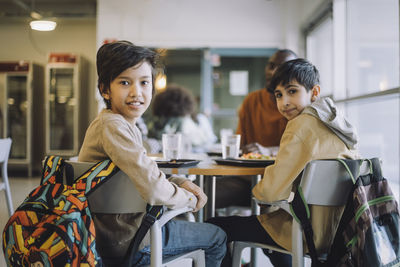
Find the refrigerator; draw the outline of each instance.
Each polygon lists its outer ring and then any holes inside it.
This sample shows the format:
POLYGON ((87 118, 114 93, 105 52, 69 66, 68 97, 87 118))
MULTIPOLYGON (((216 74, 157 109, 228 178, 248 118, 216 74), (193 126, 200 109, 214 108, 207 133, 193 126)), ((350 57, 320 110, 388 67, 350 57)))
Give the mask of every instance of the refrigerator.
POLYGON ((84 137, 85 132, 88 125, 88 93, 89 89, 87 85, 88 78, 87 69, 87 64, 83 57, 76 54, 66 53, 51 53, 46 67, 45 106, 45 127, 46 131, 45 146, 45 151, 47 155, 58 155, 66 157, 72 157, 77 156, 84 137))
POLYGON ((32 176, 32 172, 41 169, 41 162, 44 157, 44 90, 44 69, 41 65, 28 61, 8 61, 6 62, 0 62, 0 137, 5 138, 10 137, 12 140, 12 145, 9 160, 10 169, 23 169, 27 170, 29 176, 32 176))

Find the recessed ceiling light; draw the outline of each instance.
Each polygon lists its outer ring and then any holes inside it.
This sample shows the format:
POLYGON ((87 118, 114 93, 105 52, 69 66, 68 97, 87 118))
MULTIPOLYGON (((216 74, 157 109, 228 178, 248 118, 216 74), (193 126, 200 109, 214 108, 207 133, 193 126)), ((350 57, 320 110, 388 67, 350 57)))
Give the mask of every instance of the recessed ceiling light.
POLYGON ((50 31, 54 30, 57 24, 53 21, 43 20, 35 20, 30 22, 31 29, 39 31, 50 31))

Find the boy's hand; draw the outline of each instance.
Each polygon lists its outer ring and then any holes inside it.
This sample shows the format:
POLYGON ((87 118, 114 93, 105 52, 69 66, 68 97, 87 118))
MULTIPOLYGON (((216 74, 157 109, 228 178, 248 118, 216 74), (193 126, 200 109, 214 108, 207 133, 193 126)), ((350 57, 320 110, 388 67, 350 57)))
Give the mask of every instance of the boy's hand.
POLYGON ((207 201, 207 197, 206 195, 200 187, 188 180, 188 181, 183 182, 180 186, 182 188, 194 194, 197 198, 197 202, 196 207, 193 211, 193 212, 197 212, 199 209, 203 208, 207 201))

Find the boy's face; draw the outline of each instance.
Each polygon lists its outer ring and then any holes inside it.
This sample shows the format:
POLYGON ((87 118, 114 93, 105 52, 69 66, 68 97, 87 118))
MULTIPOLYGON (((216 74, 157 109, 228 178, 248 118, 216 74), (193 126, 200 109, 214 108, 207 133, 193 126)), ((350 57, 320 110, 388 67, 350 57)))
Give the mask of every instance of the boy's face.
POLYGON ((120 114, 127 120, 133 123, 145 112, 151 102, 152 94, 152 70, 151 65, 145 61, 129 68, 124 71, 110 83, 110 87, 108 91, 103 91, 103 97, 111 101, 111 110, 115 113, 120 114))
POLYGON ((311 90, 307 92, 306 88, 294 80, 290 82, 286 85, 279 84, 275 89, 274 94, 276 99, 277 105, 279 111, 283 116, 289 120, 293 119, 297 116, 303 111, 305 107, 309 105, 316 100, 319 94, 320 89, 318 85, 315 85, 311 90))

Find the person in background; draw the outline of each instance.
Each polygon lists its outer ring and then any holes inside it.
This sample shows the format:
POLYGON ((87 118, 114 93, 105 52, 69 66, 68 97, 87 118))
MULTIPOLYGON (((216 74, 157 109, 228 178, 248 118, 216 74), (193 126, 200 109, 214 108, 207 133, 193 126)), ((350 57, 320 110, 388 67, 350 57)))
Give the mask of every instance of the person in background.
MULTIPOLYGON (((171 209, 189 207, 196 211, 202 208, 207 201, 207 197, 201 189, 187 179, 175 176, 166 179, 165 174, 158 169, 156 162, 147 156, 146 151, 142 144, 142 135, 135 124, 149 106, 154 92, 154 73, 158 54, 150 49, 134 45, 127 41, 118 41, 104 45, 98 50, 96 63, 97 67, 99 91, 106 104, 106 108, 101 111, 88 128, 79 155, 79 161, 90 162, 96 162, 106 159, 111 159, 115 165, 128 175, 145 201, 152 205, 163 205, 171 209)), ((212 224, 172 220, 167 223, 162 229, 163 241, 162 246, 163 256, 171 256, 200 248, 205 250, 206 266, 219 267, 226 250, 226 235, 221 229, 212 224)), ((144 213, 110 214, 92 213, 96 231, 96 246, 105 265, 120 266, 124 256, 129 254, 128 248, 142 220, 144 213)), ((136 266, 148 265, 150 261, 150 240, 148 232, 140 245, 137 253, 129 256, 134 260, 136 266)))
MULTIPOLYGON (((297 55, 292 51, 288 49, 277 50, 270 58, 265 68, 266 87, 262 89, 252 92, 245 98, 238 112, 239 120, 236 133, 241 135, 241 148, 243 153, 257 152, 266 155, 275 155, 283 132, 287 123, 287 119, 279 113, 274 97, 267 89, 276 68, 285 62, 297 58, 297 55)), ((217 180, 216 208, 223 208, 231 206, 251 207, 251 177, 243 176, 237 176, 235 177, 224 177, 217 180)))
POLYGON ((273 74, 276 69, 282 64, 290 60, 297 58, 297 55, 292 51, 288 49, 282 49, 274 53, 270 58, 265 68, 266 87, 262 89, 252 92, 245 98, 239 110, 239 120, 237 128, 237 133, 241 135, 241 146, 243 153, 256 152, 266 155, 272 155, 274 150, 271 151, 268 147, 277 147, 279 143, 287 123, 287 119, 278 112, 274 96, 267 90, 273 74))
POLYGON ((209 141, 207 145, 201 149, 201 151, 208 150, 209 150, 209 148, 212 144, 216 143, 217 139, 218 139, 213 130, 213 128, 209 118, 209 114, 204 113, 198 111, 200 104, 200 97, 196 97, 196 104, 197 110, 194 111, 191 115, 191 117, 195 123, 199 125, 199 126, 205 133, 208 137, 207 137, 209 141))
MULTIPOLYGON (((199 151, 200 152, 205 151, 207 147, 211 145, 215 140, 212 129, 203 127, 197 121, 193 120, 192 116, 196 109, 196 104, 195 99, 189 90, 179 85, 169 85, 165 90, 155 95, 152 107, 153 115, 152 120, 147 122, 149 132, 147 137, 156 139, 161 141, 163 133, 182 133, 184 141, 184 146, 186 146, 185 152, 199 151)), ((200 118, 196 116, 195 119, 197 120, 200 118)))
MULTIPOLYGON (((285 63, 278 68, 272 79, 268 89, 275 97, 278 110, 288 121, 288 123, 281 140, 275 163, 270 166, 266 167, 263 179, 251 190, 259 201, 270 202, 288 199, 294 183, 308 162, 319 159, 330 159, 343 158, 354 159, 359 157, 356 149, 357 137, 354 127, 344 118, 330 98, 320 98, 319 73, 315 66, 304 59, 295 59, 285 63)), ((221 227, 227 233, 228 241, 249 241, 278 246, 291 251, 291 231, 292 217, 284 211, 280 209, 274 212, 246 217, 233 216, 212 218, 208 221, 221 227)), ((314 239, 317 251, 321 253, 328 250, 332 242, 344 207, 326 207, 313 205, 311 209, 311 221, 314 232, 314 239)), ((291 255, 274 252, 271 254, 267 254, 274 266, 284 267, 291 266, 291 255)), ((230 259, 228 255, 224 260, 222 266, 231 266, 230 259)))

